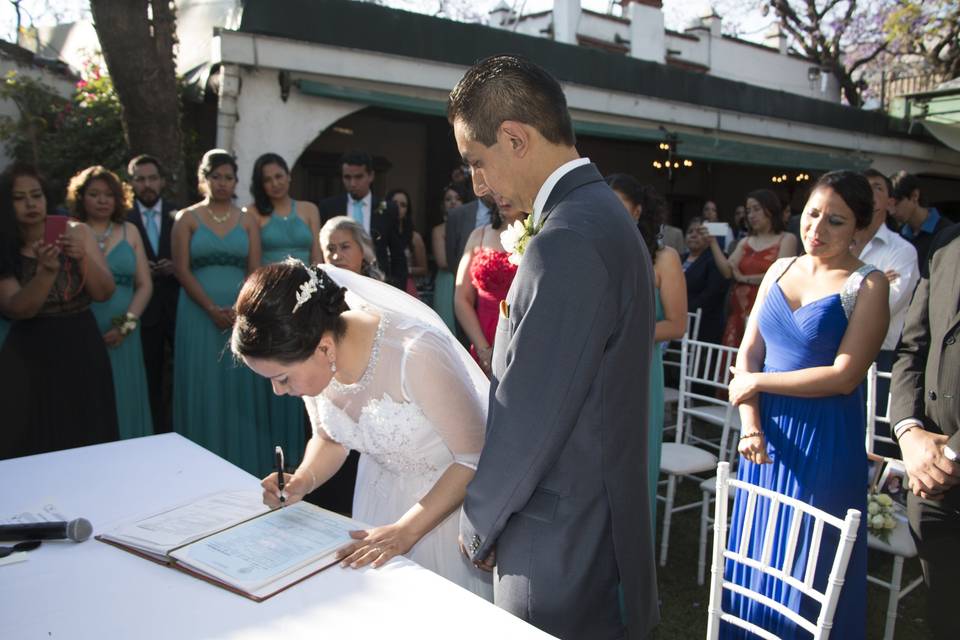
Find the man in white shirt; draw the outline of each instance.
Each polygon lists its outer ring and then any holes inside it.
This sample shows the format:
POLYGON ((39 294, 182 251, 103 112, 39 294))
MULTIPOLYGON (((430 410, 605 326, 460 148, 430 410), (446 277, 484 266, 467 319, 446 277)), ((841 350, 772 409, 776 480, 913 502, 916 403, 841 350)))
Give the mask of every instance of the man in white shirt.
MULTIPOLYGON (((864 172, 873 190, 874 198, 874 213, 870 225, 857 234, 856 241, 860 260, 881 270, 886 274, 890 283, 889 296, 890 319, 889 328, 877 358, 878 369, 887 373, 891 370, 895 354, 913 292, 919 279, 919 268, 916 250, 912 244, 886 227, 886 219, 893 205, 891 194, 892 186, 888 177, 872 168, 864 172)), ((881 414, 886 412, 889 384, 886 379, 879 379, 877 409, 881 414)))

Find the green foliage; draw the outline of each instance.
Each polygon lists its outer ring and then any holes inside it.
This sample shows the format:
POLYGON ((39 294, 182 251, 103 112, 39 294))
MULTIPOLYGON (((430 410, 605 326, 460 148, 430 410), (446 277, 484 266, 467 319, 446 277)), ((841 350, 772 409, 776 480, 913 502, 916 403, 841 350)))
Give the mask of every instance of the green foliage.
POLYGON ((89 62, 83 72, 84 79, 77 83, 71 96, 67 100, 41 81, 11 71, 0 86, 0 96, 14 102, 20 111, 19 117, 7 117, 0 119, 0 139, 6 146, 9 155, 20 161, 35 164, 48 179, 55 195, 61 199, 71 176, 88 166, 99 164, 122 174, 128 154, 121 118, 121 106, 109 77, 102 73, 98 65, 89 62))

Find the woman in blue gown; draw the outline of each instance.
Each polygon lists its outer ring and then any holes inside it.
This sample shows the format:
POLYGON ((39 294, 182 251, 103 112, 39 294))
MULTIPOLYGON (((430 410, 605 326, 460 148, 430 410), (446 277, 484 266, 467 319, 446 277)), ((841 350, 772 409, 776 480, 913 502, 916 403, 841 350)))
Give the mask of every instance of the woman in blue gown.
POLYGON ((204 154, 198 176, 204 200, 178 213, 172 236, 172 254, 175 272, 182 287, 177 308, 174 359, 173 421, 175 430, 234 464, 259 477, 269 472, 272 465, 273 446, 267 418, 266 397, 254 374, 233 360, 226 345, 234 317, 232 306, 248 273, 259 267, 261 258, 259 225, 253 216, 245 214, 233 204, 237 170, 235 160, 225 150, 215 149, 204 154))
MULTIPOLYGON (((246 208, 259 223, 263 265, 279 262, 291 256, 307 264, 316 264, 323 261, 319 243, 320 218, 317 206, 309 201, 298 201, 290 197, 290 173, 287 163, 279 154, 265 153, 256 160, 252 173, 250 191, 255 201, 246 208)), ((271 384, 259 379, 265 395, 272 442, 283 447, 289 465, 296 466, 305 445, 307 424, 303 403, 296 398, 274 394, 271 384)))
POLYGON ((119 178, 105 167, 95 166, 83 170, 72 178, 68 190, 67 201, 75 216, 90 227, 115 281, 116 289, 108 301, 91 303, 91 308, 106 346, 113 374, 119 434, 122 439, 154 434, 153 430, 143 353, 140 337, 139 319, 152 294, 152 279, 141 237, 134 225, 126 220, 127 211, 132 203, 119 178))
POLYGON ((662 345, 668 341, 682 338, 686 329, 687 313, 686 284, 679 255, 673 248, 663 246, 660 234, 660 226, 665 203, 652 186, 645 186, 631 176, 623 174, 615 174, 608 177, 607 181, 637 225, 653 260, 655 283, 655 347, 652 352, 649 379, 648 432, 648 459, 646 463, 650 495, 651 521, 656 532, 657 504, 656 500, 660 469, 665 414, 662 345))
MULTIPOLYGON (((850 171, 826 173, 815 185, 802 215, 801 234, 807 255, 778 260, 766 274, 739 353, 730 388, 730 402, 740 405, 742 425, 738 479, 796 498, 842 519, 851 507, 866 515, 867 465, 864 443, 865 415, 860 385, 884 338, 888 323, 888 282, 882 273, 859 261, 849 250, 856 230, 866 227, 872 215, 872 191, 865 177, 850 171)), ((831 637, 853 640, 864 637, 866 606, 866 531, 863 517, 847 570, 831 637)), ((725 578, 760 593, 815 621, 820 607, 792 587, 741 564, 727 562, 725 578)), ((783 638, 809 637, 781 613, 726 591, 722 608, 783 638)), ((824 531, 814 587, 823 592, 831 564, 822 560, 837 552, 839 533, 829 526, 824 531)), ((769 503, 760 500, 753 516, 749 549, 740 550, 757 559, 765 533, 769 503)), ((738 492, 734 502, 728 548, 736 547, 746 523, 746 498, 738 492)), ((812 529, 807 518, 801 527, 792 574, 801 577, 806 569, 805 559, 812 543, 812 529)), ((785 555, 790 517, 781 514, 773 546, 773 566, 780 566, 785 555)), ((753 637, 727 623, 720 634, 726 638, 753 637)))

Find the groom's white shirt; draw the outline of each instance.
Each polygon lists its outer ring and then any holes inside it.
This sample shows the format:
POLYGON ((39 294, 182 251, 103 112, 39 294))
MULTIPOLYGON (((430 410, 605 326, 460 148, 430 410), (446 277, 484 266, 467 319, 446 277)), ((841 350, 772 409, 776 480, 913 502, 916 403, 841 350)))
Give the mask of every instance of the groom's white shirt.
POLYGON ((533 214, 533 221, 534 225, 539 224, 543 213, 543 209, 552 191, 559 181, 567 174, 578 167, 586 165, 591 162, 589 158, 580 158, 570 161, 557 168, 546 180, 541 187, 534 201, 533 214))

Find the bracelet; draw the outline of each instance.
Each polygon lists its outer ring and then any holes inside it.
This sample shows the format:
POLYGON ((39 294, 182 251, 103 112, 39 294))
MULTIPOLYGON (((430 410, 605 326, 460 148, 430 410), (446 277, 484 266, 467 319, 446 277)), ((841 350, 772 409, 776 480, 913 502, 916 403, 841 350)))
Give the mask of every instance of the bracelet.
POLYGON ((316 478, 315 474, 309 466, 303 469, 310 473, 312 482, 311 483, 311 487, 306 493, 310 493, 317 488, 316 478))
POLYGON ((487 353, 492 351, 493 346, 488 346, 488 347, 481 349, 476 349, 478 355, 487 353))
POLYGON ((899 426, 900 427, 894 429, 894 439, 899 441, 903 435, 904 435, 912 429, 921 428, 921 425, 914 422, 910 422, 899 426))
POLYGON ((744 435, 739 438, 739 441, 741 441, 755 437, 763 437, 763 433, 762 431, 758 431, 750 434, 744 435))

